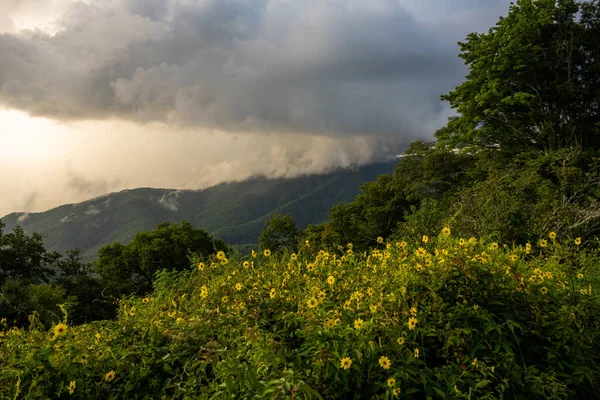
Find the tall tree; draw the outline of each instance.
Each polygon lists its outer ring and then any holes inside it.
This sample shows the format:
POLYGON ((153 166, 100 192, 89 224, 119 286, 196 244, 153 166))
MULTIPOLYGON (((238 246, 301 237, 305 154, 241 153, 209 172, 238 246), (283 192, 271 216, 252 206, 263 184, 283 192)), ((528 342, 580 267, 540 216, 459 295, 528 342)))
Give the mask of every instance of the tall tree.
POLYGON ((274 253, 281 253, 286 251, 291 252, 297 250, 298 246, 299 233, 294 218, 289 214, 275 214, 267 223, 258 240, 259 242, 259 249, 262 251, 268 249, 274 253))
POLYGON ((121 295, 134 293, 139 294, 148 292, 152 287, 152 282, 156 271, 164 269, 181 271, 190 267, 189 254, 196 254, 203 257, 221 250, 226 251, 228 249, 224 242, 211 236, 205 230, 196 228, 188 222, 178 224, 166 222, 159 225, 155 230, 148 232, 141 232, 136 235, 131 243, 124 245, 117 243, 107 245, 100 249, 98 258, 96 262, 96 271, 100 276, 104 285, 110 289, 112 295, 121 295))
POLYGON ((26 235, 21 227, 17 226, 13 231, 5 234, 2 233, 3 226, 0 226, 0 283, 9 278, 19 279, 23 279, 33 283, 46 282, 53 274, 53 270, 49 266, 61 256, 57 253, 48 253, 44 247, 42 238, 39 234, 35 233, 30 236, 26 235))
POLYGON ((443 97, 460 115, 451 117, 447 126, 435 133, 440 143, 453 148, 477 146, 507 150, 512 153, 532 149, 548 152, 566 147, 597 148, 600 144, 600 112, 599 108, 600 90, 600 6, 597 0, 582 2, 574 0, 520 0, 510 6, 509 13, 485 34, 471 33, 465 43, 460 43, 461 55, 469 69, 465 82, 443 97))

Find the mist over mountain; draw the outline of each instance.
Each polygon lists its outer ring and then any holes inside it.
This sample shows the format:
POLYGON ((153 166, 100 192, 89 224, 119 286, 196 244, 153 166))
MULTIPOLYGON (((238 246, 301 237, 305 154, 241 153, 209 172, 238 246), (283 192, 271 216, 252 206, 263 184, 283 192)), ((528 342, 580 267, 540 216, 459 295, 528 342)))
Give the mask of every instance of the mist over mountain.
POLYGON ((79 203, 65 205, 40 213, 12 213, 2 218, 8 232, 19 224, 29 234, 36 232, 43 236, 47 250, 63 252, 78 247, 87 261, 93 261, 101 247, 116 241, 127 244, 138 232, 152 229, 163 221, 176 222, 186 220, 220 238, 230 245, 254 245, 267 220, 276 213, 290 213, 301 229, 312 223, 320 223, 327 220, 327 211, 336 204, 353 200, 362 184, 375 179, 378 175, 392 172, 396 165, 396 160, 386 163, 379 163, 355 169, 339 170, 325 174, 289 179, 271 179, 259 178, 237 183, 225 183, 200 191, 144 188, 120 191, 79 203))

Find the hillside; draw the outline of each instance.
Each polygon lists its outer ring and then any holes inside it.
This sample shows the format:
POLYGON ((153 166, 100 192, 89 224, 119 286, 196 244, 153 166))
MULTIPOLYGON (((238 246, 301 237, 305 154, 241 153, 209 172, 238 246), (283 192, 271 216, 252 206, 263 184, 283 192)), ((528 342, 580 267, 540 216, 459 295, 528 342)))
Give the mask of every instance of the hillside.
POLYGON ((254 244, 268 219, 275 213, 290 213, 295 219, 300 229, 311 223, 319 223, 326 220, 328 210, 337 203, 351 201, 357 195, 362 184, 375 179, 378 175, 392 172, 396 165, 394 161, 367 166, 353 170, 340 170, 325 174, 289 179, 255 179, 243 182, 222 184, 201 191, 142 188, 113 193, 80 203, 64 205, 42 213, 12 213, 2 218, 8 232, 19 224, 29 234, 36 232, 43 236, 47 250, 63 252, 69 249, 80 248, 86 260, 91 261, 103 245, 117 241, 124 243, 130 241, 137 232, 150 230, 163 221, 176 222, 186 220, 233 245, 254 244))

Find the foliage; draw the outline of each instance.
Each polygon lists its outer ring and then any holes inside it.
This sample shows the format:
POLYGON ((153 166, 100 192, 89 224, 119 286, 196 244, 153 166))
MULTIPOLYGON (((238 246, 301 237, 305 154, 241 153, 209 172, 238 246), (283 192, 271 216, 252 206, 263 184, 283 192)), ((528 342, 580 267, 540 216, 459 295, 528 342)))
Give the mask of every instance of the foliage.
POLYGON ((461 56, 469 67, 469 73, 463 83, 447 95, 441 97, 461 114, 451 118, 448 124, 436 134, 440 143, 451 148, 476 146, 502 149, 511 153, 532 150, 552 151, 567 147, 594 148, 599 147, 600 119, 599 97, 600 83, 600 43, 597 38, 600 32, 600 3, 596 0, 588 2, 579 2, 575 0, 520 0, 511 5, 510 12, 485 34, 471 33, 461 46, 461 56))
POLYGON ((57 325, 47 333, 34 325, 28 330, 4 327, 0 348, 0 389, 3 397, 19 395, 29 398, 67 397, 72 381, 76 398, 296 398, 490 398, 539 399, 598 398, 600 374, 600 326, 598 254, 585 249, 572 238, 557 238, 553 233, 533 245, 511 247, 483 241, 452 237, 446 228, 436 237, 422 237, 418 242, 387 241, 365 255, 353 253, 351 244, 334 252, 319 251, 315 256, 303 246, 298 253, 277 258, 260 255, 237 261, 219 255, 189 271, 159 271, 153 294, 143 298, 130 297, 121 302, 118 321, 72 326, 57 325))
POLYGON ((42 237, 38 234, 26 235, 21 227, 16 227, 11 233, 3 233, 3 224, 0 220, 0 283, 9 278, 18 279, 23 279, 34 282, 47 281, 53 274, 50 264, 60 257, 57 253, 48 253, 44 247, 42 237))
POLYGON ((143 294, 151 290, 155 272, 165 269, 179 271, 186 269, 189 264, 189 256, 194 255, 204 257, 219 251, 229 250, 222 241, 214 238, 202 229, 195 228, 188 222, 184 221, 179 225, 167 222, 159 224, 153 231, 138 233, 130 244, 113 243, 100 249, 98 258, 95 264, 95 272, 99 275, 102 286, 108 288, 112 295, 118 296, 132 294, 143 294))
POLYGON ((263 251, 268 248, 273 254, 280 254, 285 252, 289 253, 297 251, 298 246, 299 234, 296 224, 293 218, 290 214, 275 214, 266 224, 261 234, 258 239, 259 250, 263 251))

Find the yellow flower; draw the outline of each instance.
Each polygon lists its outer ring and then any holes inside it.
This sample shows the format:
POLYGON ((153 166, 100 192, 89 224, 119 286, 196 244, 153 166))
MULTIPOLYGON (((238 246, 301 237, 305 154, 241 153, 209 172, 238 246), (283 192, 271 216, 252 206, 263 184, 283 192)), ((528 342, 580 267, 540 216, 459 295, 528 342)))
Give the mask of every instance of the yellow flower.
POLYGON ((108 382, 114 380, 115 376, 116 375, 114 370, 110 370, 105 376, 105 380, 108 382))
POLYGON ((203 271, 205 268, 205 264, 202 262, 200 262, 197 267, 199 271, 203 271))
POLYGON ((382 244, 384 240, 383 237, 379 236, 378 238, 377 236, 377 243, 381 244, 381 242, 382 244))
POLYGON ((385 356, 381 356, 378 361, 380 366, 384 369, 388 370, 391 366, 391 362, 389 358, 385 356))
POLYGON ((70 380, 69 389, 69 393, 71 396, 74 392, 76 387, 76 383, 73 379, 71 382, 70 380))
POLYGON ((202 286, 200 292, 200 294, 201 298, 205 299, 208 295, 208 290, 206 286, 202 286))
POLYGON ((401 389, 399 388, 394 388, 392 392, 392 393, 394 396, 398 396, 401 392, 401 389))
POLYGON ((371 305, 370 308, 371 313, 376 313, 377 309, 377 305, 371 305))
POLYGON ((478 310, 479 308, 479 304, 478 306, 477 304, 473 306, 474 310, 478 310))
POLYGON ((335 278, 334 277, 330 275, 327 279, 327 283, 330 285, 334 285, 335 281, 335 278))
POLYGON ((544 239, 543 239, 538 242, 539 247, 542 247, 543 248, 547 246, 547 241, 544 239))
POLYGON ((142 299, 143 304, 144 303, 148 303, 149 302, 149 298, 146 297, 142 299))
POLYGON ((540 292, 545 295, 546 294, 548 293, 548 289, 546 287, 542 287, 541 289, 540 287, 540 292))
POLYGON ((463 244, 464 246, 466 242, 465 241, 462 237, 460 240, 459 238, 459 245, 463 246, 463 244))
POLYGON ((249 268, 250 264, 249 261, 244 261, 242 265, 244 269, 245 269, 249 268))
POLYGON ((256 252, 254 251, 256 250, 252 250, 251 253, 253 258, 256 258, 257 256, 256 252))
POLYGON ((420 349, 416 348, 414 350, 414 358, 419 358, 419 350, 420 349))
POLYGON ((511 261, 517 261, 518 257, 518 256, 514 254, 510 256, 511 261))
POLYGON ((395 386, 396 382, 397 381, 393 378, 389 378, 387 381, 387 386, 391 388, 393 388, 395 386))
POLYGON ((583 272, 582 274, 581 272, 577 274, 577 278, 580 279, 582 279, 584 277, 583 272))
POLYGON ((307 306, 312 309, 316 307, 318 303, 317 302, 314 298, 312 298, 307 301, 307 306))
POLYGON ((271 255, 271 251, 269 249, 265 249, 263 253, 265 255, 263 256, 270 257, 271 255))
POLYGON ((270 298, 273 299, 274 299, 276 295, 276 291, 275 288, 272 288, 270 291, 270 298))
POLYGON ((363 320, 359 318, 354 321, 354 328, 358 330, 363 328, 364 322, 363 320))
POLYGON ((425 243, 428 243, 429 239, 429 237, 425 235, 422 237, 422 241, 425 243))
POLYGON ((306 240, 305 241, 305 245, 306 247, 310 247, 310 243, 308 239, 306 240))
POLYGON ((529 243, 526 243, 525 249, 527 254, 529 254, 531 250, 532 246, 531 243, 527 242, 529 243))
POLYGON ((472 364, 476 369, 478 366, 478 359, 475 357, 472 362, 472 364))
POLYGON ((557 236, 556 232, 551 232, 549 233, 549 237, 551 240, 555 240, 557 236))
POLYGON ((62 323, 58 323, 54 328, 54 337, 62 336, 66 334, 68 328, 66 324, 62 323))
POLYGON ((581 245, 582 241, 580 237, 577 237, 574 242, 577 246, 581 245))
POLYGON ((345 357, 340 360, 340 365, 342 369, 346 370, 350 369, 351 365, 352 365, 352 361, 350 357, 345 357))
POLYGON ((417 312, 417 311, 416 307, 412 307, 410 310, 410 313, 414 316, 416 316, 417 312))
POLYGON ((490 250, 497 250, 499 246, 498 247, 498 243, 495 242, 491 244, 488 248, 490 250))
POLYGON ((408 326, 410 330, 414 330, 416 325, 418 321, 415 317, 410 317, 408 321, 408 326))
POLYGON ((224 251, 219 251, 216 256, 218 260, 224 260, 226 257, 224 251))
POLYGON ((443 235, 449 236, 451 232, 451 229, 447 226, 443 228, 442 231, 441 231, 443 235))
POLYGON ((236 291, 240 291, 242 288, 242 284, 238 282, 235 286, 236 291))
POLYGON ((397 339, 397 343, 400 345, 403 345, 405 343, 405 339, 404 337, 400 337, 397 339))

